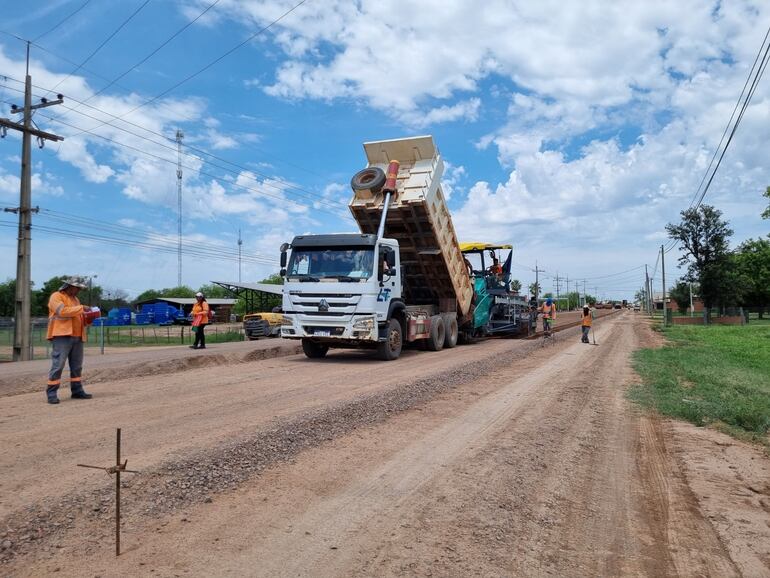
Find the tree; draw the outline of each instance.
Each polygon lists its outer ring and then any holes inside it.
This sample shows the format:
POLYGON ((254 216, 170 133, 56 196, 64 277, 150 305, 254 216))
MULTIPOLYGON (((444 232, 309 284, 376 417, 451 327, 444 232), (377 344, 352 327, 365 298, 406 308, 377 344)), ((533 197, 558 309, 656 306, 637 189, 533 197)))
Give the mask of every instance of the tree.
POLYGON ((134 302, 140 302, 147 301, 158 298, 162 296, 160 291, 153 289, 148 289, 138 295, 134 302))
POLYGON ((531 283, 528 288, 531 295, 536 297, 539 295, 540 291, 540 287, 539 283, 531 283))
POLYGON ((9 279, 5 282, 0 284, 0 317, 11 317, 15 316, 15 299, 16 283, 15 279, 9 279))
POLYGON ((278 273, 273 273, 266 278, 260 281, 260 283, 270 284, 283 285, 285 279, 278 273))
POLYGON ((688 268, 685 280, 699 282, 701 297, 707 310, 716 305, 726 305, 734 300, 736 287, 731 285, 734 275, 728 248, 728 239, 733 233, 726 222, 721 220, 722 212, 709 205, 702 205, 698 208, 692 208, 680 212, 682 219, 678 225, 667 223, 666 228, 670 238, 680 243, 685 254, 679 259, 680 267, 687 263, 688 268))
POLYGON ((690 292, 690 283, 683 281, 678 281, 675 286, 669 289, 669 294, 670 298, 675 300, 680 314, 685 314, 689 306, 690 292))
POLYGON ((770 240, 761 238, 756 240, 750 239, 741 244, 733 254, 733 258, 740 286, 742 286, 741 305, 760 308, 760 319, 764 311, 764 307, 770 305, 770 240))
POLYGON ((201 286, 198 291, 202 292, 207 298, 232 298, 232 293, 223 287, 219 285, 213 284, 207 284, 201 286))
POLYGON ((522 286, 522 282, 517 279, 514 279, 510 281, 510 288, 512 292, 517 293, 521 290, 522 286))
POLYGON ((48 316, 48 302, 52 293, 58 291, 68 276, 54 276, 44 283, 40 290, 33 290, 31 298, 31 315, 39 317, 42 316, 48 316))
MULTIPOLYGON (((767 208, 763 211, 762 215, 761 215, 763 219, 770 219, 770 203, 767 208)), ((770 187, 767 187, 765 192, 764 192, 763 196, 769 199, 770 199, 770 187)))

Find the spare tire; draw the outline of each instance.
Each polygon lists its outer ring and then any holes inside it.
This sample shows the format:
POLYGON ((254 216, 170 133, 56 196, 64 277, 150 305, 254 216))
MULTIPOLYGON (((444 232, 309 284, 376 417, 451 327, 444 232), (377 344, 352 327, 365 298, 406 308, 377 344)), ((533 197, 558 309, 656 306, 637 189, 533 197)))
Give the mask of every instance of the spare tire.
POLYGON ((370 190, 374 193, 380 192, 386 181, 386 176, 384 171, 378 167, 370 167, 357 172, 352 178, 350 183, 351 187, 354 191, 363 190, 370 190))

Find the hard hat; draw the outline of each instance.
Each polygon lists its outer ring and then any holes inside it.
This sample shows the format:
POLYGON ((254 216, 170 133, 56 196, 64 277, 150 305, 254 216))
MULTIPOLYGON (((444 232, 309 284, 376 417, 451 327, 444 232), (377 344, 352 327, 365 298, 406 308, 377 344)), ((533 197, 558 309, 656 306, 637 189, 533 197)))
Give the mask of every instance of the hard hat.
POLYGON ((201 292, 197 292, 195 295, 196 298, 200 297, 204 297, 203 293, 201 292))
POLYGON ((546 304, 550 306, 553 302, 552 297, 551 299, 550 297, 546 299, 546 304))
POLYGON ((82 277, 78 276, 69 276, 63 280, 63 283, 59 290, 62 290, 69 286, 76 287, 82 289, 86 288, 87 286, 86 280, 82 277))

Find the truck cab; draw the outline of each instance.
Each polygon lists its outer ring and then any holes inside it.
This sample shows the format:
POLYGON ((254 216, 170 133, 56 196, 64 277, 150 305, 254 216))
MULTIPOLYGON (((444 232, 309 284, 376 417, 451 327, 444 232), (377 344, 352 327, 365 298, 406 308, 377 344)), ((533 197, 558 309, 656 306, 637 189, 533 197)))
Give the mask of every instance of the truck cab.
POLYGON ((292 250, 287 260, 283 296, 284 323, 281 329, 282 338, 302 338, 304 351, 310 357, 323 357, 331 346, 349 347, 362 346, 376 347, 380 340, 378 326, 386 322, 393 304, 401 302, 402 288, 399 267, 398 243, 392 239, 379 239, 373 234, 335 234, 327 235, 297 236, 284 251, 292 250))

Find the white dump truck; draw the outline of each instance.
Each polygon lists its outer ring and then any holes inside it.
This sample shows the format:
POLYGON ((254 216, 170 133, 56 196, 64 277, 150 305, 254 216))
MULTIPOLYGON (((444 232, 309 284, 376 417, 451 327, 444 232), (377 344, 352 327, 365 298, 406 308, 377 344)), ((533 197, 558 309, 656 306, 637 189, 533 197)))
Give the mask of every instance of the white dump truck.
POLYGON ((368 166, 352 177, 353 198, 348 205, 361 231, 349 234, 301 235, 281 247, 281 268, 285 281, 283 287, 281 337, 289 339, 301 339, 304 352, 310 358, 324 357, 330 348, 372 347, 384 361, 398 358, 405 342, 421 342, 430 350, 454 347, 465 330, 472 330, 473 288, 440 185, 444 163, 431 136, 416 137, 364 143, 368 166))

